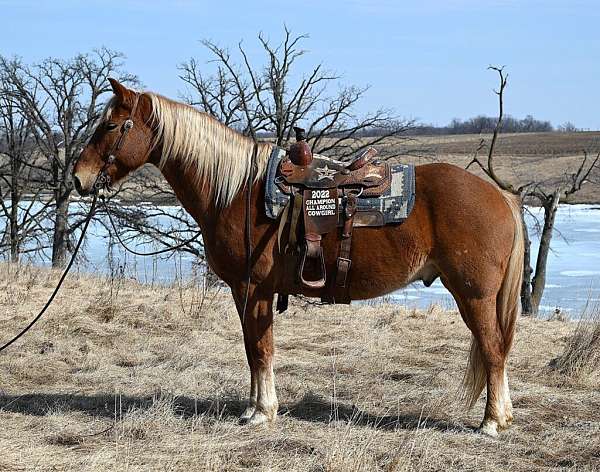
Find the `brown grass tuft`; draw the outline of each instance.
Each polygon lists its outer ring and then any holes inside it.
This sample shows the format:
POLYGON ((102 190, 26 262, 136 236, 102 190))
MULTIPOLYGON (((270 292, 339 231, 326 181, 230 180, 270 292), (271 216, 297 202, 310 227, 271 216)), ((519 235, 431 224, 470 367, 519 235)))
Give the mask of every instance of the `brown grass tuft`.
POLYGON ((561 355, 550 362, 549 366, 556 371, 573 379, 586 379, 595 374, 600 373, 600 309, 595 309, 589 317, 585 317, 579 320, 573 334, 568 337, 564 351, 561 355))

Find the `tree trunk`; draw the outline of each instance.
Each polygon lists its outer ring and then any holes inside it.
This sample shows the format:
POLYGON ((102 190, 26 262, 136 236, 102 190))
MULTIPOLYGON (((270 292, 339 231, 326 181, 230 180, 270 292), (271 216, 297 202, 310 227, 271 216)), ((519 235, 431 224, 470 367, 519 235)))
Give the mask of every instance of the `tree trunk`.
POLYGON ((522 313, 525 315, 529 315, 533 314, 532 292, 531 287, 531 281, 532 269, 530 263, 531 257, 531 253, 530 249, 531 245, 527 226, 525 222, 524 214, 524 210, 522 207, 521 214, 521 222, 523 226, 524 236, 524 253, 523 274, 523 278, 521 290, 521 297, 522 313))
POLYGON ((11 262, 16 263, 19 261, 19 243, 18 210, 18 201, 13 200, 11 201, 10 218, 10 258, 11 262))
POLYGON ((62 185, 59 185, 59 191, 55 193, 55 199, 56 203, 55 212, 55 220, 53 238, 52 263, 52 267, 64 267, 66 263, 68 248, 68 225, 69 203, 69 193, 71 192, 65 190, 62 185))
POLYGON ((544 203, 544 225, 541 235, 538 254, 536 264, 535 275, 532 282, 532 301, 534 312, 537 314, 545 287, 546 279, 546 272, 547 260, 550 248, 556 214, 560 198, 560 190, 557 189, 544 203))
POLYGON ((11 156, 11 197, 10 220, 10 258, 11 262, 15 263, 19 261, 19 222, 18 207, 20 198, 20 194, 18 186, 19 184, 19 171, 14 152, 11 156))

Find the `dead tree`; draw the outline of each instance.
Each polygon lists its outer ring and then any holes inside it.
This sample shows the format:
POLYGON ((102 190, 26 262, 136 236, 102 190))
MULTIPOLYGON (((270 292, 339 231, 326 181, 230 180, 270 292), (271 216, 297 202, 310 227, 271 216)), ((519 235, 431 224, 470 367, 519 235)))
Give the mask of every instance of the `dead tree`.
POLYGON ((590 181, 595 174, 600 168, 600 153, 593 157, 586 151, 576 170, 571 173, 566 172, 563 178, 558 181, 532 181, 518 187, 500 177, 495 168, 494 149, 501 130, 504 111, 503 99, 508 77, 504 72, 504 68, 490 66, 489 69, 497 72, 499 77, 499 89, 494 91, 498 95, 499 113, 489 146, 486 160, 482 162, 477 155, 486 146, 483 138, 471 161, 467 166, 467 170, 472 164, 477 164, 485 174, 503 190, 519 197, 523 203, 522 208, 522 222, 525 233, 525 251, 521 297, 523 312, 527 314, 537 314, 545 287, 547 261, 554 229, 555 216, 560 202, 568 203, 571 197, 590 181), (526 211, 525 203, 539 204, 545 210, 541 230, 539 248, 534 271, 531 266, 531 241, 524 216, 526 211))
POLYGON ((544 182, 528 187, 524 194, 525 198, 540 205, 544 211, 543 223, 540 233, 540 240, 534 275, 531 280, 531 295, 533 310, 537 312, 544 291, 546 280, 546 265, 553 233, 556 213, 560 202, 568 203, 572 196, 581 189, 583 185, 591 181, 594 172, 600 168, 600 152, 594 156, 590 156, 587 151, 583 151, 584 156, 578 168, 573 173, 565 173, 564 178, 550 191, 544 188, 544 182))
MULTIPOLYGON (((392 111, 382 108, 365 115, 359 115, 356 111, 357 105, 364 97, 369 87, 348 86, 339 88, 340 75, 325 70, 322 64, 318 64, 298 80, 297 60, 307 52, 299 46, 307 35, 295 36, 285 27, 283 41, 275 46, 260 33, 258 39, 266 58, 264 64, 252 64, 241 42, 237 46, 239 60, 233 59, 229 50, 207 40, 202 42, 215 59, 210 62, 215 68, 211 76, 204 74, 201 67, 194 58, 180 65, 180 77, 188 86, 188 92, 185 98, 191 104, 212 115, 227 125, 238 129, 247 135, 264 136, 273 140, 276 145, 285 146, 292 136, 294 125, 306 128, 313 151, 345 159, 355 153, 393 137, 397 140, 413 127, 413 122, 399 119, 392 111)), ((386 157, 393 157, 405 153, 403 146, 396 146, 394 151, 386 157)))
POLYGON ((65 264, 72 237, 79 226, 77 221, 69 222, 69 207, 72 188, 71 176, 72 166, 90 135, 103 106, 103 97, 111 90, 106 78, 113 76, 126 83, 136 83, 135 77, 122 72, 123 54, 104 48, 89 54, 81 54, 69 60, 49 58, 30 66, 17 59, 0 58, 0 67, 11 88, 11 98, 30 125, 38 148, 49 164, 51 172, 48 187, 52 189, 53 211, 52 266, 61 266, 65 264))
POLYGON ((44 185, 48 178, 49 169, 37 151, 31 126, 11 98, 10 87, 0 74, 0 213, 4 217, 5 225, 0 242, 0 251, 8 253, 12 262, 18 262, 21 253, 43 254, 48 247, 48 227, 46 223, 51 200, 42 198, 44 185))

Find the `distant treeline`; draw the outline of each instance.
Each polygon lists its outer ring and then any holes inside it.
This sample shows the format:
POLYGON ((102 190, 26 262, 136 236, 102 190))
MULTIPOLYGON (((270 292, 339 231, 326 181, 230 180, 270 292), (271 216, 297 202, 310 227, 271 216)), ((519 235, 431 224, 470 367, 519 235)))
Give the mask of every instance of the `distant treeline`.
MULTIPOLYGON (((498 118, 480 115, 469 119, 463 120, 457 118, 452 120, 447 126, 437 126, 430 124, 421 124, 415 123, 406 130, 405 135, 442 135, 492 133, 498 118)), ((533 116, 529 115, 524 118, 520 119, 509 116, 504 116, 501 132, 506 133, 556 132, 576 132, 581 130, 577 128, 571 123, 567 122, 555 128, 550 121, 541 120, 535 119, 533 116)), ((373 136, 384 133, 384 130, 376 129, 362 130, 365 135, 373 136)))

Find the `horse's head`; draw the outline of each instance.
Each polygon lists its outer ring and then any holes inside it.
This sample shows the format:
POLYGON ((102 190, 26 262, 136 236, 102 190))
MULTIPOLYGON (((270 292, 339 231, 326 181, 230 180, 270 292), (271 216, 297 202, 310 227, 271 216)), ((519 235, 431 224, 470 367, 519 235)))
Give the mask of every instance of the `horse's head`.
POLYGON ((118 182, 131 172, 146 163, 153 146, 153 133, 150 125, 151 101, 147 96, 129 89, 114 79, 109 79, 114 95, 87 145, 83 150, 73 169, 73 180, 76 190, 82 195, 89 194, 94 190, 94 186, 109 186, 118 182))

